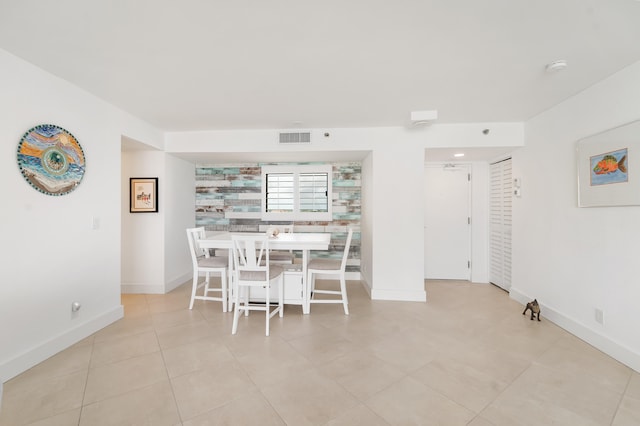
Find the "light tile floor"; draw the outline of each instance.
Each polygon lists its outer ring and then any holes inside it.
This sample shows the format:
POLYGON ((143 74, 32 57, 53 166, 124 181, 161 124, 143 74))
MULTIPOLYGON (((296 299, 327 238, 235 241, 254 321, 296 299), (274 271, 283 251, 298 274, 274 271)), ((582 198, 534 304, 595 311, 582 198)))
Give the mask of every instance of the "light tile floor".
POLYGON ((428 303, 371 301, 359 282, 349 282, 350 316, 344 316, 341 305, 313 305, 311 315, 302 315, 300 307, 287 307, 284 318, 273 317, 270 337, 264 337, 264 317, 257 313, 241 319, 237 336, 231 336, 232 313, 222 313, 220 302, 197 302, 193 311, 188 310, 189 282, 167 295, 122 295, 126 317, 5 383, 0 425, 302 425, 561 425, 640 425, 640 375, 547 321, 531 321, 521 313, 524 308, 494 286, 455 281, 430 281, 426 283, 428 303))

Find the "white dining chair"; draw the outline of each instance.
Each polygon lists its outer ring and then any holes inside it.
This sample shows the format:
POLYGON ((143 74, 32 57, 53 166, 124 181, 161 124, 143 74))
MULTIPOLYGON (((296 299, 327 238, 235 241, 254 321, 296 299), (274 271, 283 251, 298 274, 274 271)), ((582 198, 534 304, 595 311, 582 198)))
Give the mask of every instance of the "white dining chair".
POLYGON ((210 256, 209 250, 202 249, 197 242, 206 237, 204 226, 195 228, 186 229, 192 261, 193 269, 193 275, 192 288, 189 309, 193 308, 195 300, 222 301, 223 312, 227 312, 228 292, 227 293, 228 283, 227 277, 229 261, 227 257, 221 256, 210 256), (212 287, 211 274, 220 274, 220 287, 212 287), (200 282, 200 277, 203 273, 205 277, 204 281, 200 282), (202 287, 204 287, 202 294, 198 294, 198 290, 202 287), (212 296, 211 293, 219 293, 221 296, 212 296))
POLYGON ((265 235, 232 235, 233 257, 235 264, 233 273, 234 315, 232 329, 232 334, 236 334, 240 315, 244 313, 247 317, 250 311, 265 311, 266 329, 265 334, 269 337, 270 327, 270 320, 276 313, 282 318, 284 311, 284 296, 283 267, 279 265, 270 264, 269 247, 269 237, 265 235), (265 298, 264 302, 251 302, 250 289, 254 287, 264 288, 265 298), (277 307, 271 309, 270 292, 273 288, 273 283, 277 283, 278 299, 277 307))
POLYGON ((310 305, 316 303, 324 304, 329 303, 342 303, 345 315, 349 315, 346 285, 346 267, 348 255, 353 234, 353 230, 349 227, 343 254, 341 259, 326 259, 318 258, 310 260, 307 267, 307 281, 309 298, 308 302, 310 311, 310 305), (340 290, 315 289, 315 283, 316 275, 322 275, 322 278, 335 279, 339 280, 340 284, 340 290), (315 298, 319 294, 332 296, 328 298, 315 298), (336 299, 334 296, 340 296, 336 299))

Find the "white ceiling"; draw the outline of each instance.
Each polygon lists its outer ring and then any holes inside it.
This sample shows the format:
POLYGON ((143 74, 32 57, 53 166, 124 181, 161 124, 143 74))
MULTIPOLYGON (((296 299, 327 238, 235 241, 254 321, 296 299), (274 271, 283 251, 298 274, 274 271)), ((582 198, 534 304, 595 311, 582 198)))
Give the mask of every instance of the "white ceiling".
POLYGON ((438 123, 524 121, 640 59, 640 2, 635 0, 338 0, 236 0, 232 1, 200 0, 93 1, 85 0, 0 0, 0 47, 83 88, 164 130, 267 129, 408 126, 410 111, 438 109, 438 123), (545 73, 545 65, 559 58, 568 61, 569 68, 556 74, 545 73))

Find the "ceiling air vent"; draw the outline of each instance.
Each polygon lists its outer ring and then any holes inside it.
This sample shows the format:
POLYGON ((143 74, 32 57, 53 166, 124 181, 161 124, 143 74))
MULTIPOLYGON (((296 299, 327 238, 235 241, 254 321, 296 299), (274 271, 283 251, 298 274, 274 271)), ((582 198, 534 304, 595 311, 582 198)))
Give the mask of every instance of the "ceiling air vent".
POLYGON ((310 143, 311 136, 311 132, 280 132, 279 135, 279 143, 282 144, 310 143))

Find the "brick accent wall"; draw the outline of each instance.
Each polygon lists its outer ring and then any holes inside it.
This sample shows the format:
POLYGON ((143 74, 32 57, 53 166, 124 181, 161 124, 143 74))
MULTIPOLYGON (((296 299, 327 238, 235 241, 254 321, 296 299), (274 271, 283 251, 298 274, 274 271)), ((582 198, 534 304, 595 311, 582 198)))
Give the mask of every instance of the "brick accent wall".
MULTIPOLYGON (((196 226, 204 226, 207 231, 264 232, 271 226, 290 224, 291 222, 264 221, 260 220, 261 212, 262 180, 261 167, 265 165, 294 164, 290 163, 250 163, 242 164, 208 165, 196 165, 196 195, 195 216, 196 226)), ((332 232, 330 248, 328 252, 311 252, 311 257, 341 258, 344 248, 348 227, 352 227, 354 231, 349 255, 348 272, 360 272, 360 230, 361 208, 361 163, 332 163, 333 174, 332 179, 333 197, 332 201, 333 221, 314 221, 294 222, 295 232, 332 232)))

